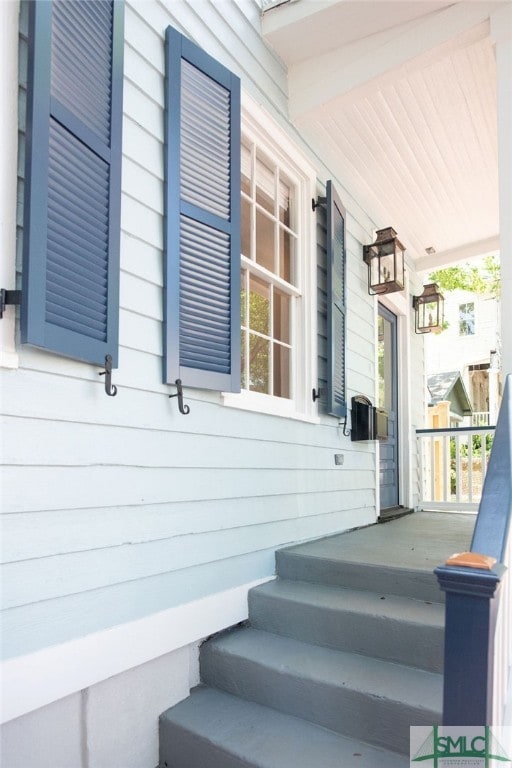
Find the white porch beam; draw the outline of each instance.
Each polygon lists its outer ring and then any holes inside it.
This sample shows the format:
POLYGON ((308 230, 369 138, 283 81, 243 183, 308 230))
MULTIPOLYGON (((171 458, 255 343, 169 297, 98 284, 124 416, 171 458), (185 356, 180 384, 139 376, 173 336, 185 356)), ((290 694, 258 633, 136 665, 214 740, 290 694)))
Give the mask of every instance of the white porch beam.
POLYGON ((313 112, 327 108, 347 98, 353 99, 378 88, 391 79, 395 78, 400 68, 406 68, 409 72, 427 65, 441 56, 450 54, 454 50, 483 38, 489 33, 489 14, 504 3, 463 2, 452 5, 447 8, 424 17, 370 36, 292 65, 289 70, 289 95, 290 117, 298 121, 313 112))
POLYGON ((501 305, 501 338, 502 346, 501 353, 502 371, 504 375, 512 373, 512 298, 512 173, 512 37, 512 4, 508 3, 491 15, 491 37, 495 45, 497 77, 498 145, 500 222, 501 281, 502 298, 501 305))
POLYGON ((415 262, 415 266, 418 272, 422 272, 435 270, 446 267, 458 262, 481 256, 489 255, 498 251, 500 247, 500 236, 495 236, 463 245, 456 248, 418 258, 415 262))
POLYGON ((262 21, 262 30, 264 37, 271 40, 281 33, 289 34, 293 27, 304 22, 309 23, 312 18, 317 18, 321 15, 328 9, 338 4, 341 0, 317 0, 314 2, 301 2, 298 0, 284 0, 274 6, 269 5, 264 7, 265 12, 262 21))

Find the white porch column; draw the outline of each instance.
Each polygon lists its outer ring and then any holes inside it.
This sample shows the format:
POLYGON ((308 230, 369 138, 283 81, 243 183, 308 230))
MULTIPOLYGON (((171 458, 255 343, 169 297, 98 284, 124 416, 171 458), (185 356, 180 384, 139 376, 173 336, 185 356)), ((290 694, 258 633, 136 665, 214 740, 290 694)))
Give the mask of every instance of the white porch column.
POLYGON ((497 80, 498 153, 499 171, 500 230, 501 274, 502 284, 501 321, 501 333, 502 343, 501 356, 503 376, 512 372, 512 5, 508 2, 491 15, 491 37, 495 45, 497 80))
MULTIPOLYGON (((0 289, 15 289, 16 231, 17 148, 18 80, 18 28, 19 6, 18 0, 0 1, 0 71, 2 75, 2 82, 0 90, 0 271, 0 289)), ((0 367, 17 367, 18 360, 15 348, 15 306, 8 306, 0 323, 0 367)))

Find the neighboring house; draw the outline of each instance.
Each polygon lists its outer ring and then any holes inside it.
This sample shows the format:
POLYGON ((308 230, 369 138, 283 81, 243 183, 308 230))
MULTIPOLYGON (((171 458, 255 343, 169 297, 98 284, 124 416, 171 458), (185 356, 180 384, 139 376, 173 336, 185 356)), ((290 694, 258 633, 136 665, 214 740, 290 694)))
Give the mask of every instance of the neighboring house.
MULTIPOLYGON (((2 37, 2 289, 21 289, 21 303, 9 292, 1 321, 3 505, 2 545, 3 737, 7 768, 34 765, 44 768, 149 768, 157 763, 157 715, 187 695, 198 676, 198 646, 203 638, 246 619, 248 588, 272 577, 277 547, 375 523, 382 508, 419 503, 415 431, 426 423, 424 336, 415 333, 412 297, 422 292, 417 274, 435 266, 425 249, 435 244, 439 262, 471 243, 474 250, 499 240, 496 132, 505 150, 501 164, 506 170, 512 132, 507 129, 507 3, 398 3, 350 4, 302 0, 262 12, 256 0, 104 0, 100 2, 0 3, 2 37), (377 297, 370 294, 362 247, 375 241, 375 230, 393 225, 407 249, 405 289, 377 297), (391 428, 388 442, 350 441, 351 400, 358 395, 386 408, 391 428), (379 460, 386 460, 386 485, 379 485, 379 460), (472 160, 466 164, 453 151, 457 146, 472 160)), ((504 338, 504 371, 511 370, 512 350, 504 338)), ((506 185, 501 190, 504 211, 512 205, 506 185)), ((502 327, 510 328, 511 309, 505 308, 502 327)), ((504 286, 512 275, 508 261, 503 267, 504 286)), ((512 253, 506 230, 502 250, 512 253)))
POLYGON ((471 417, 472 409, 470 401, 459 371, 458 370, 428 376, 427 383, 430 398, 428 415, 429 420, 427 425, 431 428, 461 427, 466 417, 471 417))
POLYGON ((446 371, 457 369, 460 373, 470 399, 473 412, 472 422, 476 426, 496 423, 502 391, 502 378, 500 367, 501 327, 500 320, 500 302, 494 297, 457 290, 445 294, 445 315, 446 327, 441 333, 430 335, 426 341, 426 369, 429 376, 439 375, 446 371))

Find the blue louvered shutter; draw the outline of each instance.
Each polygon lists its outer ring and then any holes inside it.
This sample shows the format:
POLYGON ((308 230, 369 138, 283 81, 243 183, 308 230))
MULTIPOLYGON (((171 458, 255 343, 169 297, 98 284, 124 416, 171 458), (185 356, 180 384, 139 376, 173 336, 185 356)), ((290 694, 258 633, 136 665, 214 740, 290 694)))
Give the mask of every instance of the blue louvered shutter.
POLYGON ((336 416, 345 416, 347 411, 346 400, 346 378, 345 359, 346 325, 346 230, 345 222, 346 212, 331 181, 327 181, 326 203, 327 211, 327 413, 336 416))
POLYGON ((178 379, 188 386, 229 391, 240 391, 240 82, 236 76, 170 26, 166 36, 167 77, 166 92, 166 225, 164 382, 171 383, 178 379))
POLYGON ((121 0, 53 0, 30 3, 29 52, 23 250, 23 273, 21 327, 22 341, 77 359, 100 365, 109 353, 116 367, 118 352, 120 206, 123 46, 123 4, 121 0))

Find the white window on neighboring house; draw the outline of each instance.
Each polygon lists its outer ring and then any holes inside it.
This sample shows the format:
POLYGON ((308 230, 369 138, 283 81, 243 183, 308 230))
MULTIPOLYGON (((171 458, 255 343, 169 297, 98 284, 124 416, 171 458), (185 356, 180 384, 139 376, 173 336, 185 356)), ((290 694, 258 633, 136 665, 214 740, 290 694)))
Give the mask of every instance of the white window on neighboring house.
POLYGON ((315 180, 313 174, 293 151, 288 139, 262 114, 249 114, 242 112, 241 188, 241 394, 228 399, 229 403, 266 412, 303 417, 313 412, 311 394, 314 373, 311 349, 315 331, 312 327, 312 289, 316 252, 312 238, 313 220, 311 202, 315 180))
POLYGON ((475 309, 474 302, 459 304, 459 335, 462 336, 475 335, 475 309))

